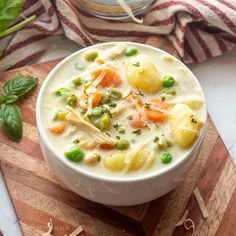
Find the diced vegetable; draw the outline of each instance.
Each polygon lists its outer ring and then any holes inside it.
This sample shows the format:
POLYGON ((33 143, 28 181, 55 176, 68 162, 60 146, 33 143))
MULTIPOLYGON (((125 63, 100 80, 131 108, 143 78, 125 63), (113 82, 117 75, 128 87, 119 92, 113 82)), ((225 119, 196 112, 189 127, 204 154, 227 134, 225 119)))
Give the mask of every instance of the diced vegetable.
POLYGON ((145 164, 150 154, 149 152, 145 150, 140 150, 142 151, 138 152, 133 160, 133 161, 130 167, 130 170, 137 170, 143 167, 145 164))
POLYGON ((105 112, 103 107, 101 106, 97 106, 93 108, 95 109, 92 110, 92 115, 96 117, 101 117, 104 113, 105 112))
POLYGON ((84 84, 84 91, 85 91, 91 86, 92 82, 93 81, 90 81, 84 84))
POLYGON ((172 160, 172 155, 170 153, 166 152, 164 152, 161 156, 161 160, 163 164, 167 164, 171 162, 172 160))
POLYGON ((127 118, 129 120, 133 120, 133 115, 128 115, 127 118))
POLYGON ((171 95, 176 95, 176 90, 172 88, 173 89, 169 89, 165 91, 166 94, 171 95))
POLYGON ((82 79, 79 77, 74 79, 73 78, 72 82, 75 86, 79 86, 82 85, 82 79))
POLYGON ((67 112, 66 111, 58 110, 55 114, 53 118, 53 121, 64 121, 67 114, 67 112))
POLYGON ((88 61, 93 61, 97 58, 98 54, 98 52, 94 50, 90 50, 86 52, 85 55, 85 59, 88 61))
POLYGON ((100 101, 102 96, 100 92, 97 90, 96 92, 90 95, 91 97, 92 95, 92 107, 93 107, 97 106, 100 101))
POLYGON ((109 90, 108 93, 109 98, 116 100, 118 100, 122 98, 122 93, 118 90, 114 88, 113 88, 109 90))
POLYGON ((78 98, 78 105, 83 109, 87 109, 88 107, 88 102, 89 96, 93 96, 92 97, 92 107, 93 107, 97 106, 101 99, 101 95, 102 96, 100 92, 97 90, 96 92, 91 94, 88 96, 86 93, 81 94, 78 98))
POLYGON ((125 54, 124 52, 125 56, 129 56, 128 57, 136 55, 138 53, 138 49, 135 47, 129 47, 125 50, 125 54))
POLYGON ((49 131, 55 134, 58 134, 59 135, 63 133, 65 129, 65 124, 66 123, 62 122, 60 123, 59 123, 49 128, 49 131))
POLYGON ((132 119, 128 121, 129 125, 136 129, 140 129, 145 128, 145 123, 143 118, 137 114, 138 115, 135 115, 132 119))
POLYGON ((114 86, 119 86, 122 82, 121 78, 118 72, 115 70, 111 68, 101 68, 96 70, 95 69, 92 73, 92 76, 94 80, 98 78, 101 73, 106 72, 103 78, 100 83, 100 85, 104 87, 108 87, 113 85, 114 86))
POLYGON ((110 144, 102 143, 104 144, 100 144, 99 146, 101 149, 109 151, 114 149, 114 146, 110 144))
POLYGON ((64 155, 67 159, 73 162, 79 162, 83 160, 85 155, 83 149, 78 146, 72 146, 74 147, 70 147, 65 150, 64 155))
POLYGON ((115 147, 119 150, 124 150, 128 149, 129 145, 130 145, 128 140, 126 139, 119 139, 116 144, 115 147))
POLYGON ((150 104, 149 107, 144 108, 146 115, 148 119, 149 120, 155 122, 162 122, 166 120, 166 114, 162 111, 160 110, 165 110, 169 109, 170 105, 166 103, 165 102, 158 99, 153 99, 155 100, 152 100, 148 103, 150 104))
POLYGON ((70 90, 70 89, 66 87, 63 87, 55 91, 55 95, 58 96, 64 96, 69 94, 70 90))
POLYGON ((105 130, 109 127, 110 123, 110 118, 109 114, 104 114, 99 123, 99 129, 101 130, 105 130))
POLYGON ((100 104, 108 104, 112 101, 111 100, 108 95, 104 94, 103 93, 100 101, 100 104))
POLYGON ((67 104, 72 107, 75 107, 77 104, 78 97, 76 95, 73 95, 69 96, 66 100, 66 104, 67 104))
POLYGON ((118 153, 117 153, 107 156, 103 159, 103 163, 106 168, 112 171, 120 171, 125 168, 125 164, 124 162, 126 155, 126 153, 122 152, 118 153))
POLYGON ((100 58, 96 58, 95 61, 96 62, 100 64, 104 64, 105 62, 106 61, 100 58))
POLYGON ((175 82, 175 80, 172 76, 168 75, 166 76, 164 76, 163 80, 162 78, 162 83, 163 87, 169 87, 173 86, 173 85, 175 82))

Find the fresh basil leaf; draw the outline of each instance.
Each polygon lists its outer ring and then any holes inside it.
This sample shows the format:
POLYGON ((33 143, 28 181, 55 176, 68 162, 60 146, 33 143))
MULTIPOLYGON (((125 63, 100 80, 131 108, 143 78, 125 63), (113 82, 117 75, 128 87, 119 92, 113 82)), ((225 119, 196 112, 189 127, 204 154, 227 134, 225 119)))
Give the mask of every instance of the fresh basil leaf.
POLYGON ((18 96, 14 95, 9 95, 5 96, 5 103, 8 104, 14 103, 18 98, 18 96))
POLYGON ((24 2, 24 0, 0 0, 0 32, 1 32, 8 28, 9 25, 15 20, 16 20, 19 15, 21 8, 24 2))
POLYGON ((37 78, 32 77, 28 76, 18 76, 14 78, 5 83, 4 87, 3 88, 4 92, 8 95, 15 95, 19 97, 23 95, 33 88, 37 83, 37 78))
POLYGON ((23 131, 22 124, 22 119, 20 110, 18 106, 14 104, 2 104, 0 107, 0 120, 2 120, 3 126, 9 138, 14 141, 18 142, 21 140, 22 136, 22 129, 23 131))
POLYGON ((0 95, 0 104, 4 103, 6 100, 6 96, 1 94, 0 95))

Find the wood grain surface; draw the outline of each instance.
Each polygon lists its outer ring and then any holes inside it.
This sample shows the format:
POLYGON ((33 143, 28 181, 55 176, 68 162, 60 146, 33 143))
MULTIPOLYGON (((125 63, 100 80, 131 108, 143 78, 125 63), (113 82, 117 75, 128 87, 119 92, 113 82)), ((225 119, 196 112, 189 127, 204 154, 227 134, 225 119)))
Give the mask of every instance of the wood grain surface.
MULTIPOLYGON (((176 235, 191 235, 193 231, 187 231, 183 226, 174 227, 187 208, 189 212, 188 217, 194 221, 196 229, 195 236, 210 236, 214 235, 223 236, 236 236, 236 169, 223 142, 210 118, 208 119, 207 130, 200 153, 195 164, 182 184, 166 195, 154 201, 142 205, 127 207, 112 207, 99 204, 86 200, 67 189, 58 181, 45 162, 39 145, 36 127, 35 114, 35 105, 38 92, 46 76, 60 60, 48 62, 21 68, 0 74, 0 88, 9 79, 18 74, 36 76, 39 80, 38 86, 24 100, 18 101, 22 111, 24 133, 22 141, 18 143, 11 142, 1 130, 0 135, 0 156, 1 166, 8 188, 13 203, 24 235, 29 236, 38 236, 47 231, 47 223, 51 217, 54 224, 53 236, 69 235, 77 226, 82 225, 85 231, 83 235, 103 236, 114 235, 149 235, 161 236, 176 235), (199 189, 207 208, 209 214, 209 218, 203 219, 200 210, 192 192, 196 187, 199 189)), ((177 56, 170 43, 163 38, 149 38, 147 43, 163 49, 177 56)))

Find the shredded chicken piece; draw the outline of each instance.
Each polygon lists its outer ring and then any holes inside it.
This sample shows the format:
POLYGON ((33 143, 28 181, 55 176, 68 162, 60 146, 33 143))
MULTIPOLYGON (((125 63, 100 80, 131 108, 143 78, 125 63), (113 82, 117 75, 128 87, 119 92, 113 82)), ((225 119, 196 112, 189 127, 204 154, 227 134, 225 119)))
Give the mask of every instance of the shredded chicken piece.
POLYGON ((187 209, 181 218, 176 224, 175 227, 177 227, 183 225, 186 219, 189 212, 187 209))
POLYGON ((83 119, 80 114, 76 112, 73 108, 67 105, 66 108, 72 115, 73 116, 66 116, 66 120, 74 124, 81 130, 87 133, 88 133, 89 136, 94 138, 95 139, 97 143, 102 144, 100 143, 105 143, 113 145, 117 142, 112 138, 103 133, 97 128, 88 122, 84 120, 83 119))
POLYGON ((126 165, 123 171, 123 174, 127 173, 129 170, 132 164, 134 159, 139 152, 145 147, 146 147, 149 141, 147 142, 146 142, 138 146, 138 145, 133 147, 127 154, 124 161, 126 165))
POLYGON ((53 225, 52 220, 50 217, 48 224, 47 222, 48 230, 47 232, 42 234, 42 236, 53 236, 52 232, 53 230, 53 225))
POLYGON ((87 157, 86 157, 84 161, 86 162, 84 163, 89 163, 87 164, 93 163, 99 160, 100 156, 101 157, 99 153, 95 152, 94 153, 87 157))
POLYGON ((108 60, 112 60, 122 55, 122 54, 126 48, 126 44, 122 43, 124 44, 119 44, 115 46, 108 50, 107 51, 104 56, 106 61, 107 58, 108 60))
POLYGON ((157 151, 155 150, 154 152, 150 154, 144 165, 142 169, 145 170, 149 168, 153 162, 156 155, 157 155, 157 151))
POLYGON ((85 230, 81 227, 83 226, 80 226, 74 230, 69 236, 77 236, 85 230))

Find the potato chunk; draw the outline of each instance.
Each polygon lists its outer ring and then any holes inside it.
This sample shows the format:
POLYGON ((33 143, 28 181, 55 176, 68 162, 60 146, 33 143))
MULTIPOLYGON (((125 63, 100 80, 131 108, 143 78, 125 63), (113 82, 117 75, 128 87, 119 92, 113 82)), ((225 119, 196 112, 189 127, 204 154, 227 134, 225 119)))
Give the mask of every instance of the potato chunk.
POLYGON ((173 107, 173 108, 170 113, 170 124, 172 132, 173 137, 176 143, 183 147, 187 147, 191 145, 198 133, 199 123, 199 121, 194 111, 188 106, 184 104, 178 104, 173 107))
POLYGON ((103 159, 103 163, 106 168, 112 171, 122 171, 120 170, 124 169, 125 165, 124 159, 125 161, 126 153, 124 152, 118 152, 113 154, 112 154, 108 156, 107 156, 103 159))
POLYGON ((161 86, 161 77, 154 64, 152 60, 148 57, 144 55, 138 55, 138 56, 131 59, 126 65, 126 80, 127 78, 129 84, 136 88, 138 87, 140 89, 147 92, 154 93, 158 92, 160 90, 161 86))

